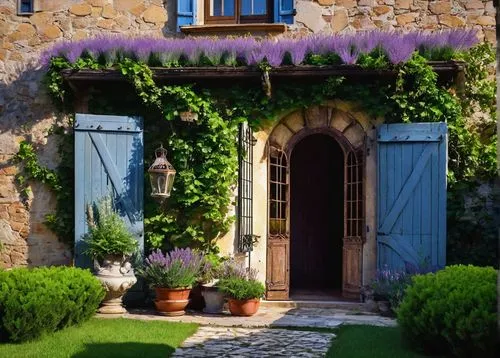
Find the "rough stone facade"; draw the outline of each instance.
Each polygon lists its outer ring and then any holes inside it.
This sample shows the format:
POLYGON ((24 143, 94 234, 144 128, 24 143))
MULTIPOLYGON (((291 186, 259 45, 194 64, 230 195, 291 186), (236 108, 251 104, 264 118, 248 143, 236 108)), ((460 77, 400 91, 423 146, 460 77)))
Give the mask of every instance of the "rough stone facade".
MULTIPOLYGON (((54 168, 57 163, 57 145, 49 130, 55 122, 63 119, 55 112, 41 82, 44 72, 37 63, 42 50, 61 40, 75 40, 107 33, 120 33, 130 35, 170 36, 175 34, 175 1, 151 0, 35 0, 35 13, 31 15, 17 16, 17 0, 1 0, 0 5, 0 241, 0 267, 36 265, 71 264, 71 251, 54 236, 43 224, 45 215, 53 211, 56 200, 42 184, 32 183, 28 200, 22 200, 15 178, 20 168, 11 161, 18 150, 20 141, 27 139, 35 145, 44 164, 54 168)), ((478 28, 481 38, 494 43, 495 31, 495 14, 492 0, 443 0, 435 1, 413 0, 296 0, 297 16, 291 30, 301 32, 352 32, 360 30, 379 29, 392 30, 438 29, 456 27, 478 28)))

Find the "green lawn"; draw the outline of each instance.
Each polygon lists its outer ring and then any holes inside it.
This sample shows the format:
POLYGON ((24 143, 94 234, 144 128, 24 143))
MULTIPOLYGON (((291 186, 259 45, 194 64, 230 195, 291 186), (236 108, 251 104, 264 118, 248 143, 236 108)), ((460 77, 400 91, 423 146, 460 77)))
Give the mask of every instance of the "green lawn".
POLYGON ((381 327, 358 325, 346 325, 335 331, 337 336, 333 341, 332 345, 325 357, 338 358, 419 358, 425 357, 416 353, 403 346, 401 338, 401 333, 399 328, 389 327, 381 327))
POLYGON ((156 321, 144 321, 125 319, 99 319, 95 318, 77 327, 71 327, 47 336, 35 341, 18 344, 0 344, 0 357, 19 358, 51 358, 118 357, 122 358, 143 357, 151 358, 156 357, 164 358, 170 356, 178 345, 197 330, 197 324, 186 324, 156 321))

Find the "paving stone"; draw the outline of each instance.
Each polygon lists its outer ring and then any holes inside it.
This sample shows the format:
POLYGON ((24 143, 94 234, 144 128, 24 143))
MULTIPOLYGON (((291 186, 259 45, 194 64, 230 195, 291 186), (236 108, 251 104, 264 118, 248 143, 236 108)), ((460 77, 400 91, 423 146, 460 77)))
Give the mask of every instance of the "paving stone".
POLYGON ((288 357, 323 357, 327 351, 335 335, 333 333, 311 332, 264 328, 242 328, 208 327, 202 326, 175 351, 172 357, 288 357))

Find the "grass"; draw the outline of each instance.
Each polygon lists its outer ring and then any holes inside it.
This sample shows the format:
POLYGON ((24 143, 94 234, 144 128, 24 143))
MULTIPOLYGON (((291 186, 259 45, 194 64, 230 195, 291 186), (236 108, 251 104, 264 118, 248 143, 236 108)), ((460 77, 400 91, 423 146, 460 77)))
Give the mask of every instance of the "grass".
POLYGON ((79 326, 71 327, 47 336, 35 341, 18 344, 0 344, 0 357, 19 358, 66 358, 70 357, 75 358, 98 357, 102 358, 111 357, 129 358, 136 357, 169 357, 178 345, 197 330, 198 325, 157 321, 144 321, 125 319, 99 319, 95 318, 79 326))
POLYGON ((332 345, 327 353, 326 357, 335 358, 393 358, 418 358, 425 357, 414 352, 403 345, 402 341, 400 328, 394 327, 381 327, 361 325, 345 325, 334 331, 337 336, 333 341, 332 345))

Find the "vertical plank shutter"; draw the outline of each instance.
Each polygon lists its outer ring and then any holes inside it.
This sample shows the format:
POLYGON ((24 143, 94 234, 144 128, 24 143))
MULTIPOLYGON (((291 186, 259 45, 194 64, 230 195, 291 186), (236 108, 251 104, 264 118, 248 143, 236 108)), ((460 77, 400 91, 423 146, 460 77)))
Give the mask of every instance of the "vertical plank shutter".
POLYGON ((117 209, 139 242, 141 251, 143 250, 143 180, 144 176, 143 163, 143 146, 142 119, 135 117, 111 116, 80 114, 76 114, 74 129, 75 129, 75 265, 81 267, 91 267, 90 259, 82 254, 85 249, 81 238, 88 230, 86 219, 86 206, 93 203, 106 194, 113 194, 117 209))
POLYGON ((294 22, 293 18, 296 13, 294 6, 294 0, 274 0, 274 23, 280 23, 293 24, 294 22))
POLYGON ((444 267, 446 260, 446 183, 447 155, 447 127, 445 123, 414 123, 410 124, 388 124, 380 126, 378 134, 378 203, 377 262, 379 270, 386 266, 392 269, 404 269, 406 262, 418 266, 424 262, 437 267, 444 267))
POLYGON ((195 24, 196 14, 196 0, 177 0, 177 31, 180 31, 180 26, 191 25, 195 24))

